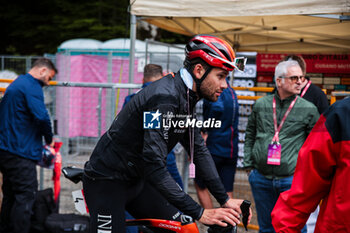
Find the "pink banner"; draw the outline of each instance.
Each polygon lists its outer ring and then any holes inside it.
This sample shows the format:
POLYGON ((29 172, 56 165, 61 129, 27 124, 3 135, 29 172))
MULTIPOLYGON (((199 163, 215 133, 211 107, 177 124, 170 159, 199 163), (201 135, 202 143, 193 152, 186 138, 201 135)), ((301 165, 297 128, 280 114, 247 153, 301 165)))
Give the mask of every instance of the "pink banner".
MULTIPOLYGON (((67 137, 75 137, 79 136, 92 137, 99 137, 99 121, 98 117, 99 111, 98 107, 99 103, 99 88, 81 87, 59 87, 56 94, 57 98, 56 110, 57 114, 58 129, 59 135, 67 137)), ((111 83, 129 83, 129 62, 127 58, 115 57, 112 58, 112 80, 108 80, 108 57, 95 55, 79 55, 73 56, 57 55, 57 62, 59 70, 58 81, 78 82, 111 83)), ((116 91, 116 103, 111 103, 111 98, 107 98, 106 91, 111 89, 103 88, 101 106, 101 134, 103 134, 108 126, 105 121, 112 118, 112 116, 107 116, 106 113, 113 114, 110 109, 106 107, 114 104, 118 113, 121 109, 125 98, 128 94, 128 89, 121 89, 116 91)), ((142 83, 142 72, 137 72, 137 65, 138 61, 137 58, 135 62, 134 79, 134 83, 142 83)))

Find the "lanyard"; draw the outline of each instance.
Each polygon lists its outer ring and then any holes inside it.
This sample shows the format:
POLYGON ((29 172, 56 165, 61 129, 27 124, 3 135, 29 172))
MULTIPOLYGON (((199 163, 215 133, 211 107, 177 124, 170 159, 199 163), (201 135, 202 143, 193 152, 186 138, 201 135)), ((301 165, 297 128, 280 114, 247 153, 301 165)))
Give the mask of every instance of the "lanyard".
POLYGON ((301 95, 301 97, 303 97, 310 86, 311 84, 311 80, 310 80, 305 87, 301 95))
MULTIPOLYGON (((190 156, 191 164, 193 164, 194 148, 194 128, 192 127, 193 128, 189 128, 189 132, 190 146, 190 156)), ((187 89, 187 103, 188 111, 188 115, 190 115, 190 110, 189 93, 189 89, 187 89)))
POLYGON ((291 103, 289 107, 285 113, 283 118, 278 127, 277 126, 277 119, 276 108, 276 104, 275 95, 273 98, 273 112, 274 128, 275 132, 274 136, 272 140, 272 142, 277 142, 279 145, 279 133, 286 119, 293 107, 298 97, 297 95, 294 100, 291 103))

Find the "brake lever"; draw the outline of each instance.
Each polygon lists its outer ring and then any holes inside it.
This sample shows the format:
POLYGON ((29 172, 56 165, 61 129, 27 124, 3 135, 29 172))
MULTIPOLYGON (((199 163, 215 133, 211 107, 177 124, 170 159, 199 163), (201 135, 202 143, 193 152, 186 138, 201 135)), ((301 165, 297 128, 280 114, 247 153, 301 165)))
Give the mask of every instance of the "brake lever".
POLYGON ((250 213, 249 211, 251 204, 252 203, 248 200, 244 200, 240 206, 242 214, 242 221, 244 226, 247 232, 248 230, 247 226, 248 224, 248 218, 250 213))

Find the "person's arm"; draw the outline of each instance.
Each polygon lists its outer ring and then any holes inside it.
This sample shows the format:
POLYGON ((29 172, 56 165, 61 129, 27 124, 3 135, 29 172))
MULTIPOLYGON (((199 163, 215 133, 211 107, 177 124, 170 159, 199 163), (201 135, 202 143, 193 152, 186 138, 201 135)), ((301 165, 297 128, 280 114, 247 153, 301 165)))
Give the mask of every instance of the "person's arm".
POLYGON ((46 144, 50 145, 51 144, 53 140, 53 136, 51 122, 46 108, 44 102, 43 92, 41 88, 34 87, 35 89, 30 91, 26 91, 25 94, 27 105, 30 111, 33 116, 35 123, 43 136, 44 136, 46 144))
POLYGON ((314 127, 320 116, 316 107, 313 104, 313 106, 308 109, 307 109, 309 113, 308 116, 308 121, 306 131, 308 136, 314 127))
POLYGON ((299 154, 291 189, 281 194, 272 212, 272 223, 277 233, 278 232, 300 232, 307 220, 309 215, 317 206, 322 198, 324 198, 329 192, 336 164, 337 156, 339 152, 338 144, 334 144, 330 135, 325 126, 325 117, 322 115, 302 147, 299 154))
POLYGON ((328 98, 327 97, 321 89, 319 89, 319 93, 316 100, 317 101, 316 106, 318 110, 319 114, 321 114, 327 110, 329 106, 328 98))

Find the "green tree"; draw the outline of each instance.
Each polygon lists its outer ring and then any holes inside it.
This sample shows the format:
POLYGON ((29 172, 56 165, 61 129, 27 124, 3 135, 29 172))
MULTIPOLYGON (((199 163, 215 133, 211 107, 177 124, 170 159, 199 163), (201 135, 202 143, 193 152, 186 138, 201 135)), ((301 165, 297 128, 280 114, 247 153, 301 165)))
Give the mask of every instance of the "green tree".
MULTIPOLYGON (((128 12, 129 0, 36 0, 26 1, 12 0, 10 1, 1 1, 0 6, 1 37, 0 38, 0 54, 29 55, 41 55, 45 53, 55 53, 60 44, 66 40, 78 38, 89 38, 104 41, 115 38, 129 38, 129 14, 128 12)), ((159 30, 156 39, 168 43, 186 43, 189 38, 161 30, 159 30)), ((148 33, 140 31, 137 34, 137 38, 143 40, 150 37, 148 33)))
POLYGON ((104 41, 109 39, 128 36, 128 14, 127 10, 128 4, 128 0, 76 0, 72 1, 68 0, 47 0, 15 1, 2 1, 0 8, 0 20, 3 24, 0 43, 0 54, 40 55, 46 53, 55 53, 59 45, 64 41, 75 38, 91 38, 104 41))

